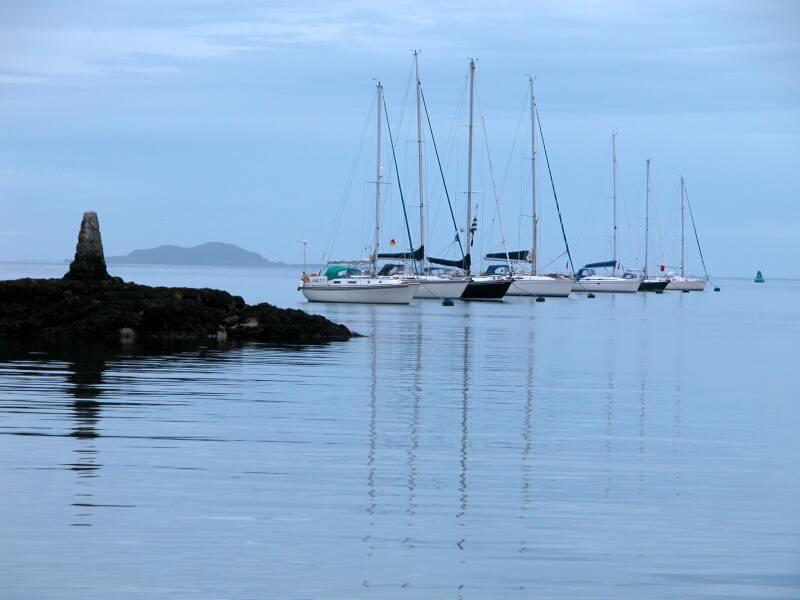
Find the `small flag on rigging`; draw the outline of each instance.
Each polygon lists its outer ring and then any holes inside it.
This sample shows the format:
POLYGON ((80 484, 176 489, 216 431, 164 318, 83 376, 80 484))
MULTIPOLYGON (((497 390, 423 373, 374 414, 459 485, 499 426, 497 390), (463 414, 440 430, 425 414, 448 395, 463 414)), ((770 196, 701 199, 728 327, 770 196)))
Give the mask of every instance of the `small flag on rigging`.
POLYGON ((392 238, 389 243, 392 247, 396 246, 396 240, 393 238, 392 238))

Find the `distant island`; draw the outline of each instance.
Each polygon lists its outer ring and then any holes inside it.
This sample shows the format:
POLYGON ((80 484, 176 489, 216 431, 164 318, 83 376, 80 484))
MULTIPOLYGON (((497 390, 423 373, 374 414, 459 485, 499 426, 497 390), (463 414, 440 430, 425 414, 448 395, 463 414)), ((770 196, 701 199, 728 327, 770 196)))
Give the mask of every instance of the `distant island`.
POLYGON ((105 260, 110 263, 125 264, 182 265, 205 266, 230 266, 263 267, 284 265, 287 263, 270 261, 258 253, 245 250, 233 244, 218 242, 209 242, 191 247, 183 247, 175 245, 163 245, 155 248, 134 250, 125 256, 111 256, 105 260))

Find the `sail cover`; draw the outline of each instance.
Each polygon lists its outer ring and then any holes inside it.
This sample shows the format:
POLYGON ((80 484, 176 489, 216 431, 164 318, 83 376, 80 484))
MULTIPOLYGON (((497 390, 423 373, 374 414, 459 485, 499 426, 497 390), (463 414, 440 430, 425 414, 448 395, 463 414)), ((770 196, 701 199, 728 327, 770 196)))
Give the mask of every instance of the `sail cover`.
POLYGON ((596 268, 609 267, 613 267, 617 266, 615 261, 607 261, 587 264, 582 268, 596 268))
POLYGON ((587 270, 595 268, 612 267, 616 267, 617 263, 613 261, 607 261, 587 264, 579 270, 575 278, 580 279, 587 276, 587 270))
POLYGON ((470 254, 466 254, 463 259, 459 260, 453 260, 443 259, 428 257, 428 261, 434 264, 439 264, 439 265, 455 267, 465 271, 469 270, 471 266, 471 259, 470 254))
POLYGON ((361 275, 361 271, 358 269, 346 266, 333 265, 328 267, 325 273, 325 275, 328 280, 351 277, 357 275, 361 275))
POLYGON ((508 260, 531 262, 531 254, 530 250, 521 250, 517 251, 509 251, 508 253, 502 252, 490 253, 486 255, 486 259, 500 259, 505 260, 508 256, 508 260))
POLYGON ((420 247, 413 251, 413 253, 406 252, 396 253, 379 253, 377 258, 384 259, 395 259, 416 260, 418 261, 423 259, 424 253, 424 246, 420 246, 420 247))

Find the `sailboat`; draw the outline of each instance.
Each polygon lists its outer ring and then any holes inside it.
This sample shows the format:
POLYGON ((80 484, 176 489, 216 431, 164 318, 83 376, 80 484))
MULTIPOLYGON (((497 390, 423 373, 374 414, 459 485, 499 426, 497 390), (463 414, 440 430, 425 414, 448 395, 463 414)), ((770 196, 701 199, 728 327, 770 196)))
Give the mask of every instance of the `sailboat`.
POLYGON ((387 264, 382 271, 387 274, 395 274, 403 279, 419 284, 415 288, 414 297, 430 299, 457 299, 461 297, 469 282, 465 276, 454 274, 438 274, 431 272, 427 265, 425 247, 425 222, 424 169, 422 115, 422 97, 421 82, 419 74, 419 50, 413 50, 416 85, 416 105, 418 164, 419 220, 419 232, 420 240, 418 249, 408 253, 380 253, 378 258, 387 259, 398 259, 406 261, 412 260, 416 267, 416 271, 410 273, 404 264, 387 264))
POLYGON ((460 260, 453 260, 429 257, 429 263, 459 268, 464 273, 468 283, 460 296, 461 300, 502 300, 511 285, 512 281, 510 277, 498 275, 491 275, 472 276, 471 269, 471 251, 477 226, 477 220, 472 217, 472 173, 473 151, 474 109, 474 96, 475 62, 473 58, 470 62, 469 81, 469 113, 468 136, 467 189, 466 225, 465 232, 467 237, 466 244, 466 252, 460 260))
POLYGON ((383 93, 383 87, 379 81, 376 87, 377 119, 377 150, 374 239, 372 257, 368 259, 360 259, 334 262, 346 263, 343 265, 329 264, 325 272, 314 275, 304 274, 298 287, 309 302, 367 303, 382 304, 409 304, 413 298, 417 283, 378 275, 378 267, 380 236, 381 190, 384 171, 381 165, 381 144, 383 93), (371 265, 371 269, 366 273, 356 265, 371 265))
POLYGON ((639 287, 639 291, 663 291, 670 282, 664 277, 650 277, 648 274, 649 252, 649 225, 650 219, 649 215, 650 182, 650 159, 646 159, 646 178, 645 211, 645 245, 644 266, 642 270, 642 276, 639 287))
MULTIPOLYGON (((537 121, 534 79, 529 76, 530 92, 531 136, 532 216, 532 243, 530 251, 520 251, 491 253, 486 255, 486 259, 505 259, 508 263, 508 270, 512 271, 511 262, 522 262, 530 264, 530 273, 510 273, 512 277, 512 283, 507 293, 508 296, 567 297, 572 290, 573 282, 571 278, 538 275, 537 271, 539 236, 538 237, 539 223, 537 196, 536 161, 537 155, 536 132, 536 119, 537 121)), ((501 274, 504 270, 504 265, 491 265, 486 273, 501 274)))
POLYGON ((707 281, 703 279, 685 276, 685 251, 686 247, 685 240, 685 217, 686 199, 684 178, 681 176, 681 256, 680 275, 670 273, 665 277, 670 281, 665 289, 680 291, 703 291, 706 285, 707 281))
POLYGON ((612 204, 613 208, 612 243, 613 260, 587 264, 578 271, 572 287, 573 291, 601 292, 606 293, 635 293, 639 288, 639 278, 631 275, 621 277, 616 275, 619 264, 617 253, 618 230, 617 221, 617 179, 616 132, 612 132, 612 204), (611 275, 604 275, 597 272, 597 268, 611 268, 611 275))

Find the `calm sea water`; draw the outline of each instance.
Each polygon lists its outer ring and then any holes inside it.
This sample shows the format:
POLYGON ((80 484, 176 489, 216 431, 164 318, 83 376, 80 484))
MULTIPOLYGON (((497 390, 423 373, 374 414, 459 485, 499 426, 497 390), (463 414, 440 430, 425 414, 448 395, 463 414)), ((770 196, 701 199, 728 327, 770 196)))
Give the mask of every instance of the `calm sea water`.
MULTIPOLYGON (((289 598, 465 598, 800 598, 800 413, 797 390, 800 282, 721 280, 722 293, 580 297, 536 303, 523 299, 494 304, 420 302, 410 307, 306 304, 295 290, 296 270, 114 267, 114 273, 141 283, 219 287, 246 297, 321 313, 368 336, 350 342, 303 348, 174 349, 165 354, 72 347, 3 347, 0 357, 0 568, 3 598, 289 598)), ((0 264, 0 278, 61 275, 65 265, 0 264)))

